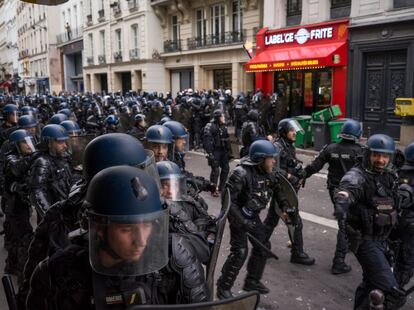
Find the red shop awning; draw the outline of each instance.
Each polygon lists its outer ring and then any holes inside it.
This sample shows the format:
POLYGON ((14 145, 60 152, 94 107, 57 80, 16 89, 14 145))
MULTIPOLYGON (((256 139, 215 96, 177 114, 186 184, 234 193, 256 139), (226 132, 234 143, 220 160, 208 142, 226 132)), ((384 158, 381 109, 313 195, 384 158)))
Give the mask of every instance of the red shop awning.
POLYGON ((262 72, 271 71, 292 70, 307 69, 334 66, 345 66, 347 62, 347 42, 334 42, 336 43, 325 44, 327 43, 295 47, 272 49, 268 49, 260 53, 246 64, 246 72, 262 72))

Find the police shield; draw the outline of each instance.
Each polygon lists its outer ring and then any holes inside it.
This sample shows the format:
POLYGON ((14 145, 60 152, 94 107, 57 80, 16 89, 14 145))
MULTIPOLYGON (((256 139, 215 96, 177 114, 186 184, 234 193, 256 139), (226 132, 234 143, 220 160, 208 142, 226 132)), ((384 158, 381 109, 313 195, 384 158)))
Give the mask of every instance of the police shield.
POLYGON ((143 310, 147 309, 170 310, 178 309, 183 310, 248 310, 252 310, 257 308, 260 298, 259 292, 251 291, 232 298, 201 303, 186 304, 168 305, 141 305, 132 307, 127 309, 134 310, 143 310))
POLYGON ((72 152, 71 156, 72 158, 72 166, 75 167, 79 167, 81 164, 82 166, 84 151, 88 143, 96 137, 94 134, 87 134, 85 135, 71 137, 70 140, 72 152))

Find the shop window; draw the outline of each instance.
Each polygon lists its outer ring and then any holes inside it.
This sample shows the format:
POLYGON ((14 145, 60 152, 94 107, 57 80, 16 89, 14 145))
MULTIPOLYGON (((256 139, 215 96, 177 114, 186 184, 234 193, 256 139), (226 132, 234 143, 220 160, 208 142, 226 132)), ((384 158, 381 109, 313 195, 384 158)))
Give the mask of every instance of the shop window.
POLYGON ((232 70, 230 69, 218 69, 213 71, 214 81, 213 79, 214 89, 231 89, 232 85, 232 70))
POLYGON ((394 8, 400 8, 414 6, 414 0, 394 0, 394 8))
POLYGON ((288 26, 292 25, 296 25, 300 24, 301 19, 302 7, 302 0, 287 0, 287 24, 288 26))
POLYGON ((317 93, 316 110, 318 110, 326 108, 330 106, 331 105, 332 85, 332 74, 331 70, 326 70, 328 71, 317 71, 316 76, 317 80, 316 81, 317 93))
POLYGON ((351 0, 331 0, 331 5, 330 14, 332 19, 345 17, 349 17, 350 16, 351 4, 351 0))

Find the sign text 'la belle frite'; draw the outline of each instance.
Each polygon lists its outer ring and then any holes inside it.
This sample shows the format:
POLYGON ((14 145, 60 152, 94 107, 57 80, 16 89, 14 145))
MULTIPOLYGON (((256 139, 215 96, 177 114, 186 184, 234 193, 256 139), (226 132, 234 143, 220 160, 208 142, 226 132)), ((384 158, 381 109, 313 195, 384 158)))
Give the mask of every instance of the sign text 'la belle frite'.
POLYGON ((304 28, 299 29, 296 33, 292 32, 281 33, 277 34, 272 34, 265 36, 265 45, 272 45, 290 43, 294 43, 295 41, 299 44, 303 44, 310 40, 314 40, 327 39, 332 38, 333 34, 333 27, 327 27, 325 28, 318 28, 310 30, 310 31, 304 28))

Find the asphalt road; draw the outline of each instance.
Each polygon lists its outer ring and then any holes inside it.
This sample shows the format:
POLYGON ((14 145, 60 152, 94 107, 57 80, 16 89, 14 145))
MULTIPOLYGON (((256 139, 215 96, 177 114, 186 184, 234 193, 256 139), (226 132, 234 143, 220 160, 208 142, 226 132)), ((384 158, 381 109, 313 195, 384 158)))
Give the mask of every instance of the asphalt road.
MULTIPOLYGON (((267 295, 262 295, 260 305, 261 309, 306 310, 316 309, 337 310, 352 309, 354 292, 361 279, 361 270, 358 263, 351 253, 347 257, 347 261, 353 268, 352 272, 344 275, 336 276, 332 275, 330 271, 336 240, 335 222, 332 215, 333 210, 326 187, 326 171, 322 170, 320 174, 315 175, 307 181, 306 187, 299 192, 300 207, 304 221, 304 237, 305 249, 308 254, 316 258, 316 264, 310 267, 291 264, 289 261, 290 257, 290 250, 287 246, 288 239, 287 230, 283 223, 278 226, 271 240, 272 244, 272 249, 279 257, 279 261, 269 260, 265 270, 263 281, 272 291, 267 295)), ((190 152, 186 156, 187 168, 196 175, 200 175, 208 178, 210 171, 204 156, 190 152)), ((220 273, 221 268, 229 252, 229 234, 228 227, 226 227, 216 273, 216 280, 220 273)), ((202 194, 210 206, 209 212, 214 215, 219 212, 220 207, 218 198, 214 198, 208 193, 202 194)), ((233 292, 240 292, 244 282, 245 269, 243 268, 237 280, 233 292)), ((0 270, 4 270, 4 263, 7 253, 2 246, 3 238, 0 238, 0 270)), ((3 290, 0 288, 0 310, 8 310, 3 290)), ((410 297, 404 309, 414 309, 414 300, 410 297)), ((306 163, 311 160, 312 156, 298 155, 306 163)), ((232 168, 238 163, 233 161, 230 168, 232 168)), ((0 219, 0 223, 4 220, 0 219)))

